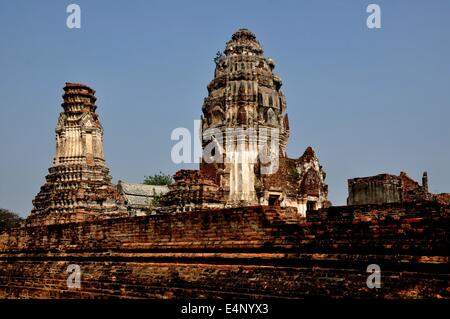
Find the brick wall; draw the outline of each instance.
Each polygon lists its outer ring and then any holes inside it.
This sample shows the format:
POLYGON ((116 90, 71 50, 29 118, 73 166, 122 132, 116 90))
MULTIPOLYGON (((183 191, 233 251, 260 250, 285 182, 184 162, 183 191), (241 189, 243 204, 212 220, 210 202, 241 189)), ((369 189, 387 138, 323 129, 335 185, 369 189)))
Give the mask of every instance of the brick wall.
POLYGON ((320 297, 401 298, 450 298, 449 277, 448 207, 432 203, 402 205, 333 207, 316 212, 300 223, 284 212, 262 207, 254 207, 103 220, 92 222, 22 228, 0 234, 0 298, 30 297, 35 298, 158 298, 259 297, 296 298, 320 297), (367 266, 373 263, 379 264, 382 271, 382 289, 370 289, 366 287, 367 266), (69 264, 78 264, 81 268, 81 289, 68 289, 66 282, 68 274, 64 272, 69 264))

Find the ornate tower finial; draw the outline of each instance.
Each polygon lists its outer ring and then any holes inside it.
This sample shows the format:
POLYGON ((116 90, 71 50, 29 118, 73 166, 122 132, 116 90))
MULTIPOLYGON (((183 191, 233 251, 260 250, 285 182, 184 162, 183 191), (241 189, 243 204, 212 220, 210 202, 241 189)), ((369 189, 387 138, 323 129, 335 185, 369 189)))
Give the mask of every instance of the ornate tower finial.
POLYGON ((242 28, 235 32, 232 36, 231 40, 227 42, 226 47, 224 51, 225 55, 229 56, 230 55, 253 55, 262 56, 263 50, 259 42, 258 42, 254 33, 247 29, 242 28))

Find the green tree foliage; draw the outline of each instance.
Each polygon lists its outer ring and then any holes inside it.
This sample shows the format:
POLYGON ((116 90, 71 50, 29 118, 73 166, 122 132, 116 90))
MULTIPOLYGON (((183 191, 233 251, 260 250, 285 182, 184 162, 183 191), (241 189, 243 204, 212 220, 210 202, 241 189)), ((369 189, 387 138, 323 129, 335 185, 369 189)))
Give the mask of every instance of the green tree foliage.
POLYGON ((162 172, 157 173, 159 174, 155 174, 151 176, 145 176, 143 184, 150 185, 169 185, 173 183, 174 181, 171 175, 166 174, 168 175, 162 173, 162 172))
POLYGON ((23 218, 22 218, 15 213, 12 212, 5 209, 0 208, 0 232, 8 229, 20 226, 20 225, 23 220, 23 218))

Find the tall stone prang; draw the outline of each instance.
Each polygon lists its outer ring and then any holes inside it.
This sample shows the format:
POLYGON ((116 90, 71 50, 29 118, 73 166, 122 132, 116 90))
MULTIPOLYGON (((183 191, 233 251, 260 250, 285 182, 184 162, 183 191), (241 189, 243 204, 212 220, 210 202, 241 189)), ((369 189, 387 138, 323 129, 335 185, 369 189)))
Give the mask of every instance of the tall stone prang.
POLYGON ((329 205, 327 197, 328 189, 325 183, 325 174, 313 149, 309 146, 302 156, 296 159, 287 158, 286 147, 289 136, 289 121, 286 111, 286 98, 281 90, 282 82, 280 77, 273 72, 275 65, 273 59, 263 56, 263 50, 254 33, 246 29, 240 29, 232 35, 231 40, 227 42, 224 52, 215 58, 214 78, 207 87, 208 95, 204 100, 201 116, 203 156, 199 171, 181 171, 175 175, 175 184, 162 202, 168 205, 174 205, 185 208, 206 207, 226 207, 260 205, 276 205, 296 208, 300 215, 305 215, 307 210, 314 210, 329 205))
POLYGON ((62 108, 65 110, 60 114, 56 129, 56 148, 53 165, 49 170, 45 183, 33 201, 33 209, 28 219, 28 223, 59 223, 88 220, 92 218, 123 216, 127 215, 124 209, 123 200, 116 187, 112 184, 108 169, 105 163, 103 147, 103 130, 96 112, 96 103, 95 91, 86 85, 75 83, 65 83, 62 108))
MULTIPOLYGON (((261 187, 261 162, 258 156, 261 145, 265 144, 267 153, 285 155, 285 148, 289 134, 288 119, 285 111, 286 107, 285 97, 280 90, 281 84, 281 79, 273 73, 274 63, 271 59, 265 58, 260 44, 253 33, 246 29, 242 29, 233 34, 232 39, 227 43, 223 56, 217 58, 214 78, 208 86, 208 97, 204 100, 203 109, 202 127, 204 134, 204 148, 211 141, 212 135, 217 138, 216 132, 221 132, 219 144, 223 146, 214 151, 223 151, 221 160, 224 164, 204 160, 202 164, 202 169, 216 174, 219 168, 221 175, 221 183, 227 197, 227 202, 232 205, 240 203, 250 205, 258 203, 258 191, 261 187)), ((278 162, 278 156, 271 160, 278 162)))

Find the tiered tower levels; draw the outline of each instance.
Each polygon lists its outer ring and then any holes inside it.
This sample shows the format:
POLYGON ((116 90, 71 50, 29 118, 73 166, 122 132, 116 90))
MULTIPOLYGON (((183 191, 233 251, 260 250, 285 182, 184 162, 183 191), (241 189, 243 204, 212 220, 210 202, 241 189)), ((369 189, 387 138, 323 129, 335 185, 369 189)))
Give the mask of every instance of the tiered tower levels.
POLYGON ((103 148, 103 130, 96 112, 96 103, 95 91, 86 85, 75 83, 66 83, 62 106, 64 111, 60 114, 56 130, 56 147, 53 165, 49 170, 45 183, 33 202, 34 207, 28 221, 32 223, 48 223, 85 220, 91 217, 122 216, 126 215, 123 205, 123 201, 116 188, 112 183, 109 171, 105 164, 103 148))

